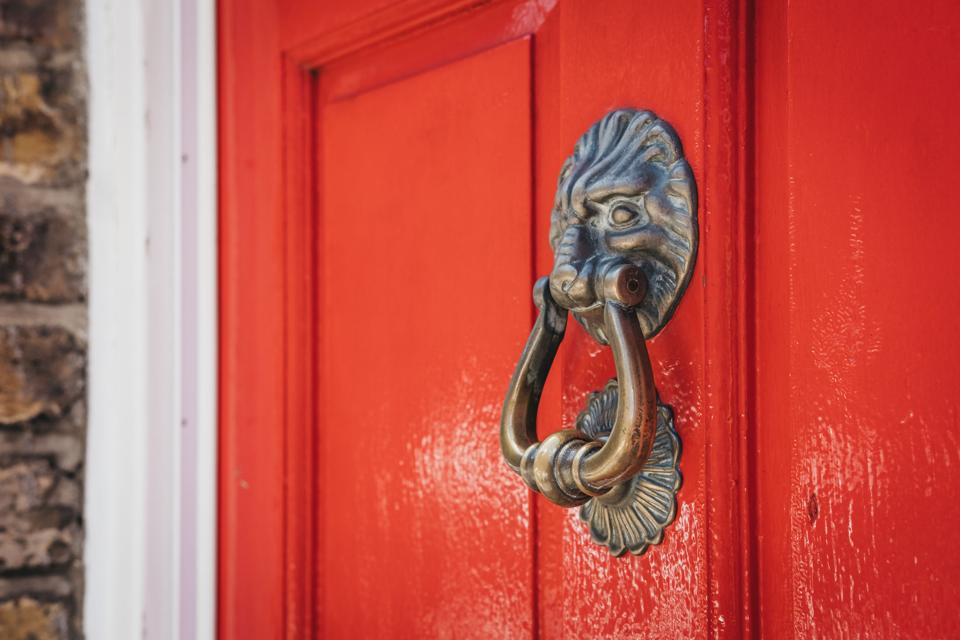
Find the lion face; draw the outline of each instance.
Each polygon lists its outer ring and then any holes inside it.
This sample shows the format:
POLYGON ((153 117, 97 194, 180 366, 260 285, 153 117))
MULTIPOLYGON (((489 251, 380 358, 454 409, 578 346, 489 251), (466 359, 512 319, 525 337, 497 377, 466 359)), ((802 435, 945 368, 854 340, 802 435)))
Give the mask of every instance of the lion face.
POLYGON ((683 155, 679 140, 669 125, 650 112, 626 109, 610 112, 582 136, 561 170, 551 220, 550 240, 556 259, 550 278, 550 292, 558 304, 570 310, 592 336, 604 345, 607 341, 603 325, 603 297, 601 284, 607 269, 625 262, 638 266, 647 277, 647 295, 636 310, 645 336, 650 339, 669 319, 691 275, 697 249, 696 191, 692 173, 683 155))

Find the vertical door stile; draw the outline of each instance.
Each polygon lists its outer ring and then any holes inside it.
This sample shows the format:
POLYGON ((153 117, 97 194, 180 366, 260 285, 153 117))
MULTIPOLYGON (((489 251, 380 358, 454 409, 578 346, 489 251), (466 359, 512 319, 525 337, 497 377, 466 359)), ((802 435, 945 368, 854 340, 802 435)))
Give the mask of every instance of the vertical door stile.
POLYGON ((749 185, 751 168, 750 141, 752 126, 749 98, 752 80, 747 29, 753 13, 751 0, 704 0, 704 72, 703 109, 706 155, 703 168, 702 227, 704 238, 702 252, 705 304, 704 337, 707 360, 705 368, 707 454, 706 463, 710 498, 706 515, 708 531, 709 637, 751 637, 755 636, 754 551, 751 528, 753 414, 752 311, 754 293, 752 275, 752 213, 749 185))

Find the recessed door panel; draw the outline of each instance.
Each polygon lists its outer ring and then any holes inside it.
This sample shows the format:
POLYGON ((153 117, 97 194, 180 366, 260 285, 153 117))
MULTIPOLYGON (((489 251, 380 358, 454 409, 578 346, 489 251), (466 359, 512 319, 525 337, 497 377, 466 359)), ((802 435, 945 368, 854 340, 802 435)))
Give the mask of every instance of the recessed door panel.
POLYGON ((505 385, 531 318, 530 117, 529 42, 523 39, 350 98, 321 105, 319 290, 320 342, 319 478, 321 636, 326 637, 397 637, 516 638, 531 633, 531 544, 527 489, 504 472, 496 436, 505 385))

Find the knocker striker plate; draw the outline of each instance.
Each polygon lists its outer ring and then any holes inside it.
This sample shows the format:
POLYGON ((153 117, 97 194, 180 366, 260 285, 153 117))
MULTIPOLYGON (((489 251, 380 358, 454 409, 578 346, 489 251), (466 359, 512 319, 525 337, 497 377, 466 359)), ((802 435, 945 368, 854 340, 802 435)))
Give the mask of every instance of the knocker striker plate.
POLYGON ((608 113, 580 138, 561 169, 551 218, 550 239, 556 261, 548 278, 540 278, 533 291, 540 313, 518 363, 506 395, 501 422, 501 449, 508 465, 534 490, 561 507, 581 506, 580 515, 595 542, 608 547, 613 555, 640 554, 663 539, 663 530, 675 517, 681 477, 679 469, 680 441, 674 428, 672 409, 659 401, 645 340, 657 334, 671 318, 691 278, 698 245, 696 186, 678 137, 670 125, 649 111, 622 109, 608 113), (603 390, 592 394, 574 429, 559 430, 539 442, 535 421, 541 392, 566 328, 569 312, 594 339, 612 349, 617 375, 603 390))
MULTIPOLYGON (((642 555, 651 546, 662 542, 664 529, 674 521, 677 508, 676 495, 682 484, 682 476, 679 469, 681 443, 674 427, 673 408, 660 402, 658 397, 657 432, 652 451, 639 472, 629 481, 613 487, 607 494, 591 499, 580 508, 579 517, 586 525, 594 542, 609 548, 612 555, 619 556, 628 551, 635 555, 642 555)), ((617 379, 609 381, 603 390, 589 394, 587 406, 577 419, 578 430, 596 440, 605 441, 615 421, 618 399, 617 379)))

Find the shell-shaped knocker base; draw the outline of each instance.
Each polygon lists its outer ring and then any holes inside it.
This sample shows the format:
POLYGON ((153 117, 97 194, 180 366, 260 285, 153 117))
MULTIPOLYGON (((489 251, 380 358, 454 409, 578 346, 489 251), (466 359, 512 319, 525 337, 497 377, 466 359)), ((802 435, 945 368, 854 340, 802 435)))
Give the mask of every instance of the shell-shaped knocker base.
MULTIPOLYGON (((620 556, 627 551, 635 555, 642 555, 650 546, 662 542, 665 528, 674 521, 677 509, 677 493, 683 483, 679 467, 681 444, 674 425, 672 408, 660 402, 658 397, 658 418, 657 431, 652 450, 642 469, 630 480, 614 487, 606 494, 588 501, 580 509, 580 519, 586 523, 594 542, 609 548, 612 555, 620 556)), ((618 382, 614 379, 609 381, 603 390, 589 395, 587 408, 577 418, 578 430, 593 438, 605 440, 615 423, 618 400, 618 382)))

